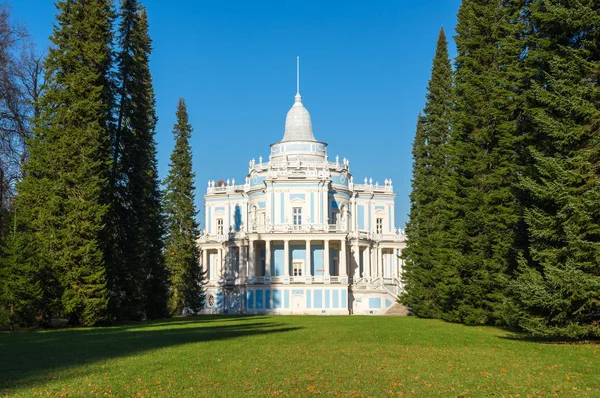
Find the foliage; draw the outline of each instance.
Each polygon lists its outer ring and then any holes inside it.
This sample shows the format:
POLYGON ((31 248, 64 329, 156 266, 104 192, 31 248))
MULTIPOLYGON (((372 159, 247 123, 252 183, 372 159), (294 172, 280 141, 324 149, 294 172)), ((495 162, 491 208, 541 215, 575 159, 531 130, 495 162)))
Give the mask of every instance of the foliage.
MULTIPOLYGON (((58 15, 51 39, 54 44, 45 62, 47 87, 36 103, 39 113, 34 122, 33 136, 30 142, 30 159, 26 166, 26 176, 19 185, 20 221, 26 230, 26 241, 31 243, 31 260, 40 274, 47 273, 55 276, 44 283, 56 282, 60 285, 43 289, 47 292, 61 297, 43 296, 44 302, 52 302, 60 298, 61 309, 72 324, 93 325, 109 321, 108 299, 102 235, 108 209, 104 193, 108 189, 110 115, 113 104, 109 74, 112 63, 112 29, 113 14, 110 1, 102 0, 83 2, 66 0, 57 3, 58 15)), ((47 319, 53 314, 44 314, 47 319)))
POLYGON ((204 295, 202 287, 203 276, 199 264, 199 252, 196 241, 199 234, 197 223, 195 219, 197 213, 194 202, 194 174, 192 170, 192 159, 191 148, 189 144, 192 128, 188 121, 188 115, 184 100, 180 98, 176 113, 177 121, 173 128, 173 133, 175 137, 175 146, 170 158, 170 167, 168 176, 165 181, 164 208, 166 215, 167 237, 165 247, 166 264, 169 272, 170 288, 169 311, 174 314, 179 313, 186 307, 194 312, 200 311, 204 303, 204 295))
POLYGON ((530 92, 527 97, 527 122, 524 126, 528 134, 530 165, 520 182, 526 206, 525 219, 529 233, 530 244, 520 261, 519 275, 511 284, 512 299, 508 306, 509 319, 534 335, 579 338, 600 336, 600 213, 597 206, 600 201, 599 169, 600 153, 600 91, 597 78, 600 71, 600 45, 598 27, 600 23, 600 6, 595 1, 562 2, 558 4, 539 1, 531 3, 528 13, 532 26, 528 44, 532 79, 530 92))
POLYGON ((155 98, 149 66, 151 46, 145 9, 135 0, 124 0, 121 9, 121 19, 119 32, 118 79, 120 83, 117 124, 112 145, 113 167, 112 175, 113 195, 111 224, 114 231, 114 240, 108 264, 112 311, 118 319, 137 319, 162 317, 166 315, 166 273, 163 255, 163 235, 164 231, 154 137, 157 118, 155 114, 155 98))
POLYGON ((413 148, 413 174, 410 217, 406 230, 408 242, 407 248, 403 252, 406 262, 403 277, 406 293, 400 298, 404 305, 408 305, 416 315, 423 317, 441 317, 447 282, 452 279, 452 271, 447 268, 448 256, 444 246, 447 238, 444 233, 448 225, 450 199, 447 186, 451 171, 448 165, 448 140, 450 133, 450 120, 453 102, 452 72, 444 29, 439 33, 430 82, 428 88, 427 101, 423 115, 419 116, 413 148))

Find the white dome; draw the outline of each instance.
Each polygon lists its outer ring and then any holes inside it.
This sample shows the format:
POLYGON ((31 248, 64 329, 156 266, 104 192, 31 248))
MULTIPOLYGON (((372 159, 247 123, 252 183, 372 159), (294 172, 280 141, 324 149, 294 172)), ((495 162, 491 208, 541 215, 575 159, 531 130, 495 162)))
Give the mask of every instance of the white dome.
POLYGON ((287 114, 284 135, 282 142, 289 141, 316 141, 312 129, 312 125, 310 115, 307 109, 303 105, 301 101, 302 99, 301 95, 298 92, 295 96, 295 102, 294 104, 287 114))

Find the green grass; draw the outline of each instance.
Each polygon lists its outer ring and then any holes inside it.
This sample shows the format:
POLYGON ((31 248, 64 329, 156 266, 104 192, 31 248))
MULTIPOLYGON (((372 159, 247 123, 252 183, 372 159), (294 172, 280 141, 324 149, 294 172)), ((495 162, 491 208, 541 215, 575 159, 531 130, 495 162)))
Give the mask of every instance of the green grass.
POLYGON ((468 327, 412 317, 316 317, 256 316, 252 317, 191 317, 105 328, 70 329, 30 332, 0 333, 0 395, 17 396, 111 396, 227 396, 304 396, 314 394, 363 397, 404 396, 600 396, 600 345, 592 343, 580 344, 553 344, 525 341, 506 331, 489 327, 468 327))

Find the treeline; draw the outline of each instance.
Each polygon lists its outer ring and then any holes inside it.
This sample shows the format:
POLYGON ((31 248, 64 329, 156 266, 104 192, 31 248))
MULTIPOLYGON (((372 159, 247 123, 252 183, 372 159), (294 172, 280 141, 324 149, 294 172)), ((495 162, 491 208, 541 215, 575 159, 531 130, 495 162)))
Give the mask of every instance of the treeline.
POLYGON ((10 201, 3 202, 0 266, 0 326, 51 325, 56 318, 63 318, 73 325, 99 325, 125 320, 153 319, 179 313, 185 308, 192 312, 199 311, 203 304, 202 280, 195 241, 198 234, 194 196, 191 149, 189 143, 191 130, 184 101, 180 100, 177 110, 177 122, 173 130, 176 142, 165 187, 161 190, 157 167, 155 96, 149 66, 151 42, 146 11, 137 0, 123 0, 117 10, 111 0, 63 0, 56 3, 58 13, 51 38, 52 44, 43 63, 43 84, 30 100, 31 112, 26 119, 31 127, 24 140, 23 174, 10 201))
POLYGON ((532 0, 501 1, 491 0, 463 0, 459 11, 455 37, 457 56, 452 70, 444 31, 440 31, 425 107, 418 120, 413 152, 414 157, 410 217, 407 227, 408 246, 403 253, 406 263, 404 278, 406 293, 400 298, 416 315, 469 324, 495 324, 521 328, 533 335, 556 338, 600 338, 600 2, 589 0, 568 1, 532 0))

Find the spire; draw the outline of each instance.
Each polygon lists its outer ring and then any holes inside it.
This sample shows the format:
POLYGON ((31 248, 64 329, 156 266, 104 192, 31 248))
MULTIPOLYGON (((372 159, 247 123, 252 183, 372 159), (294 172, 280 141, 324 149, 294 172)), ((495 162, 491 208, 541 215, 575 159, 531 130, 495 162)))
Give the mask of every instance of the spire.
POLYGON ((284 135, 282 142, 289 141, 317 141, 313 135, 311 118, 309 113, 302 103, 302 98, 300 94, 300 82, 299 61, 299 57, 297 57, 297 71, 296 76, 297 92, 294 98, 294 104, 287 114, 284 135))

